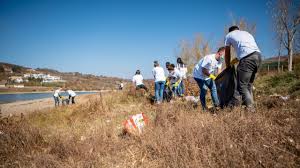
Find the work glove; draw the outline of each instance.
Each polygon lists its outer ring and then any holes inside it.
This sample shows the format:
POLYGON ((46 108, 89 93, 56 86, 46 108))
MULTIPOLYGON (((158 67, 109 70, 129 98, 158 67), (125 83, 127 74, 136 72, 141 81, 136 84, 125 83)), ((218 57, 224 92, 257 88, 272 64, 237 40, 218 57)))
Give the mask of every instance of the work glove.
POLYGON ((239 62, 237 58, 233 59, 230 63, 230 65, 233 65, 239 62))
POLYGON ((173 86, 178 87, 180 82, 179 81, 174 84, 173 85, 173 86))
POLYGON ((217 79, 215 78, 217 77, 212 74, 210 74, 209 77, 210 78, 213 80, 217 79))
POLYGON ((165 84, 167 86, 169 86, 169 80, 167 80, 165 84))

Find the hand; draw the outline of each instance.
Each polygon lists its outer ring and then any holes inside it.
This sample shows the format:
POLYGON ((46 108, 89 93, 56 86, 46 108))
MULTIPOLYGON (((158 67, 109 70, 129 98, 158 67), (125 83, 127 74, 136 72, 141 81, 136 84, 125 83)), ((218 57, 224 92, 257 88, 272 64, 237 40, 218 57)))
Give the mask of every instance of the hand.
POLYGON ((210 78, 213 80, 217 79, 215 78, 217 77, 212 74, 210 74, 209 77, 210 78))
POLYGON ((233 59, 230 63, 230 65, 233 65, 237 63, 238 62, 239 62, 237 58, 233 59))
POLYGON ((180 82, 178 82, 180 81, 176 82, 173 86, 178 87, 180 82))

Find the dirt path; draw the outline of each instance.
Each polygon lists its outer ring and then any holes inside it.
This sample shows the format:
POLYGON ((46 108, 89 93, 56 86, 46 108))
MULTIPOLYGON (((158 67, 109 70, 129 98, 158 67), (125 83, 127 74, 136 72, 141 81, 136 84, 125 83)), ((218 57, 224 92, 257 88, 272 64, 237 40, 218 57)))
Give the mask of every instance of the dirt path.
MULTIPOLYGON (((52 108, 54 108, 54 102, 53 98, 47 98, 43 99, 31 100, 25 101, 21 101, 10 103, 4 104, 0 104, 1 114, 1 116, 15 115, 19 115, 22 113, 24 114, 36 111, 52 108)), ((78 104, 81 104, 87 102, 91 96, 96 95, 94 94, 87 94, 83 95, 79 95, 75 98, 75 102, 78 104)))

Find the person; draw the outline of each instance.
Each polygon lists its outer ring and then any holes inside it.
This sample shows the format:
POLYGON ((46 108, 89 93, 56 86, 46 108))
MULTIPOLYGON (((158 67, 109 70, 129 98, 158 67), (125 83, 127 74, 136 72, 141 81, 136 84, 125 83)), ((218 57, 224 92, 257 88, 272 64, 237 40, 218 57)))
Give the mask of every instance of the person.
POLYGON ((226 51, 225 52, 225 59, 226 67, 229 67, 231 63, 230 46, 231 46, 235 49, 237 58, 231 62, 235 62, 239 61, 237 68, 237 88, 242 98, 242 105, 245 105, 247 110, 251 112, 255 112, 254 103, 252 89, 255 76, 261 64, 261 53, 259 49, 253 36, 249 33, 245 31, 241 31, 238 26, 233 26, 229 28, 229 33, 226 35, 225 40, 226 51))
POLYGON ((155 83, 155 99, 158 105, 159 104, 162 102, 163 98, 163 94, 165 82, 166 78, 165 77, 164 69, 159 65, 158 61, 154 61, 154 67, 152 71, 153 77, 154 75, 155 83))
POLYGON ((179 90, 179 86, 181 82, 181 76, 180 72, 176 69, 174 64, 170 64, 168 67, 168 73, 169 71, 167 82, 169 87, 171 88, 172 94, 175 97, 180 96, 179 90))
POLYGON ((63 106, 66 105, 68 105, 70 100, 70 99, 64 96, 60 95, 59 97, 61 100, 63 106))
POLYGON ((147 92, 148 92, 148 88, 143 84, 143 76, 141 74, 140 70, 137 70, 134 76, 133 77, 132 81, 138 91, 138 89, 143 89, 147 92))
POLYGON ((177 57, 177 62, 176 69, 180 72, 181 78, 182 79, 180 83, 179 84, 178 90, 179 94, 179 95, 183 96, 185 92, 184 80, 188 77, 186 77, 187 72, 187 68, 180 57, 178 59, 177 57))
POLYGON ((119 85, 119 90, 123 90, 124 85, 122 81, 119 85))
POLYGON ((69 101, 71 101, 73 105, 74 103, 75 105, 75 98, 76 94, 73 90, 69 89, 68 91, 67 89, 67 92, 69 96, 69 101))
POLYGON ((222 47, 218 49, 217 53, 204 56, 195 66, 193 73, 194 78, 198 85, 200 89, 200 99, 202 107, 204 111, 207 109, 206 102, 206 97, 207 89, 210 89, 213 102, 215 108, 219 107, 219 101, 217 93, 216 85, 214 80, 216 79, 215 74, 220 72, 221 71, 222 63, 224 56, 225 51, 225 47, 222 47))
POLYGON ((60 102, 60 100, 59 100, 61 88, 59 88, 55 90, 53 96, 55 103, 55 107, 58 106, 59 106, 60 102))

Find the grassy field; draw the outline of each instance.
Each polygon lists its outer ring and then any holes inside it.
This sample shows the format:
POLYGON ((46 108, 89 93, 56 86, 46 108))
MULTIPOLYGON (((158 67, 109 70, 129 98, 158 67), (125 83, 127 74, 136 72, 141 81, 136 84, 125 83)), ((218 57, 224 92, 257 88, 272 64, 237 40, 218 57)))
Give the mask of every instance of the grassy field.
POLYGON ((127 90, 100 95, 93 95, 87 104, 62 107, 19 117, 1 118, 0 123, 0 167, 130 167, 170 167, 174 168, 191 167, 300 167, 300 118, 299 85, 300 81, 298 68, 294 73, 268 74, 260 74, 256 84, 256 92, 257 112, 248 114, 239 108, 220 110, 216 116, 209 113, 202 112, 200 108, 195 108, 188 102, 178 100, 172 104, 152 105, 149 99, 145 96, 139 96, 127 90), (149 124, 142 135, 136 136, 124 134, 122 128, 122 123, 131 115, 143 112, 149 119, 149 124), (290 99, 284 101, 278 96, 269 96, 275 94, 285 96, 290 95, 290 99))

